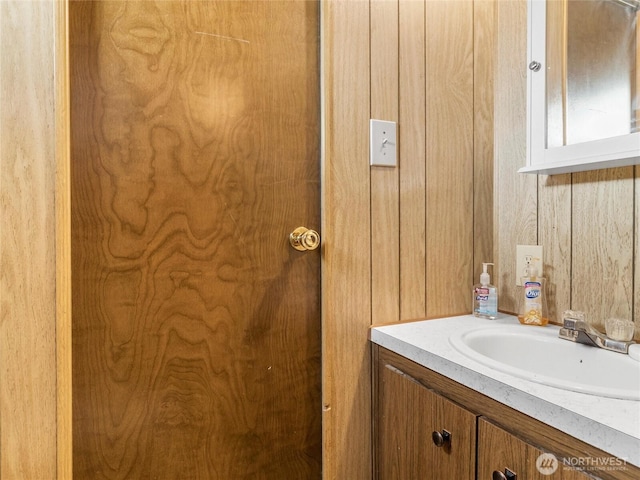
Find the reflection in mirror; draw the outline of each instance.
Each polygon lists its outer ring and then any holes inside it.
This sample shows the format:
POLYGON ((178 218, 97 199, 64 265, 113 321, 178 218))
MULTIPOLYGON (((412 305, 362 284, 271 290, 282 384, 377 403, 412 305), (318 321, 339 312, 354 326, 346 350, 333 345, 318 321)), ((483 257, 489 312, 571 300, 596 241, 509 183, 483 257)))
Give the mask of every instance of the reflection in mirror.
POLYGON ((547 23, 547 148, 562 146, 625 135, 640 131, 640 27, 639 22, 640 0, 547 0, 547 23))

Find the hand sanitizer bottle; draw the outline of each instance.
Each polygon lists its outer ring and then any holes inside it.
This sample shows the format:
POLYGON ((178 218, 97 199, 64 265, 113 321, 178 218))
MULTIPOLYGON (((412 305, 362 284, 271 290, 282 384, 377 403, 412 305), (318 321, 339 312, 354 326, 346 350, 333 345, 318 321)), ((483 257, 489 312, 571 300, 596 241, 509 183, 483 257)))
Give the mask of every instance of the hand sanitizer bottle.
POLYGON ((480 283, 473 286, 473 314, 477 317, 491 319, 497 318, 498 313, 497 308, 498 300, 496 287, 490 284, 490 277, 487 271, 487 265, 493 265, 493 263, 483 263, 483 271, 480 277, 480 283))

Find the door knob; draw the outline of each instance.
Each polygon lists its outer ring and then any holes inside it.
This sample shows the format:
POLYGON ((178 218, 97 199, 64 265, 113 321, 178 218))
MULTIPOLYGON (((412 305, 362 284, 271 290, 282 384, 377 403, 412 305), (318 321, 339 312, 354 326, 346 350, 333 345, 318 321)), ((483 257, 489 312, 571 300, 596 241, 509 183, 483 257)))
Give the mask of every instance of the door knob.
POLYGON ((320 235, 314 230, 303 227, 297 227, 289 236, 289 242, 294 249, 301 251, 314 250, 320 245, 320 235))

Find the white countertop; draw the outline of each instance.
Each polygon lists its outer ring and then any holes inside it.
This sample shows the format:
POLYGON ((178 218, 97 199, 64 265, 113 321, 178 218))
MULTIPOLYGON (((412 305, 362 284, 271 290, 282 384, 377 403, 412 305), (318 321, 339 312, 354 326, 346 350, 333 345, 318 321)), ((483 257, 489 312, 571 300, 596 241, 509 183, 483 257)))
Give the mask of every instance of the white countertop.
MULTIPOLYGON (((536 383, 489 368, 457 351, 449 342, 449 337, 464 330, 503 325, 519 325, 517 317, 501 314, 497 320, 480 319, 470 315, 396 324, 372 328, 370 334, 371 341, 487 396, 628 462, 640 467, 640 401, 613 399, 565 390, 536 383)), ((542 328, 538 327, 523 326, 521 328, 542 328)), ((551 325, 543 328, 559 328, 551 325)))

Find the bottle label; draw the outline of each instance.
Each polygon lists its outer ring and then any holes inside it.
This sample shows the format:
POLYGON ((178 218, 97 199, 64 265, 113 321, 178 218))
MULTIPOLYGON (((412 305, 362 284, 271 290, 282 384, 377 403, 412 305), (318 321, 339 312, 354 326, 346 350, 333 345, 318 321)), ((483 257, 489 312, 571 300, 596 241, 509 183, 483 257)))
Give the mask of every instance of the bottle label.
POLYGON ((534 281, 529 281, 524 284, 525 292, 525 310, 536 309, 541 309, 541 283, 534 281))
POLYGON ((539 282, 530 281, 525 283, 524 288, 525 286, 525 297, 528 299, 535 299, 540 296, 541 288, 541 283, 539 282))
POLYGON ((489 287, 474 287, 474 298, 475 302, 474 309, 474 313, 477 315, 493 318, 497 315, 497 300, 494 288, 494 292, 493 293, 489 287))
POLYGON ((474 292, 476 301, 487 301, 489 297, 489 288, 481 287, 476 287, 474 292))

